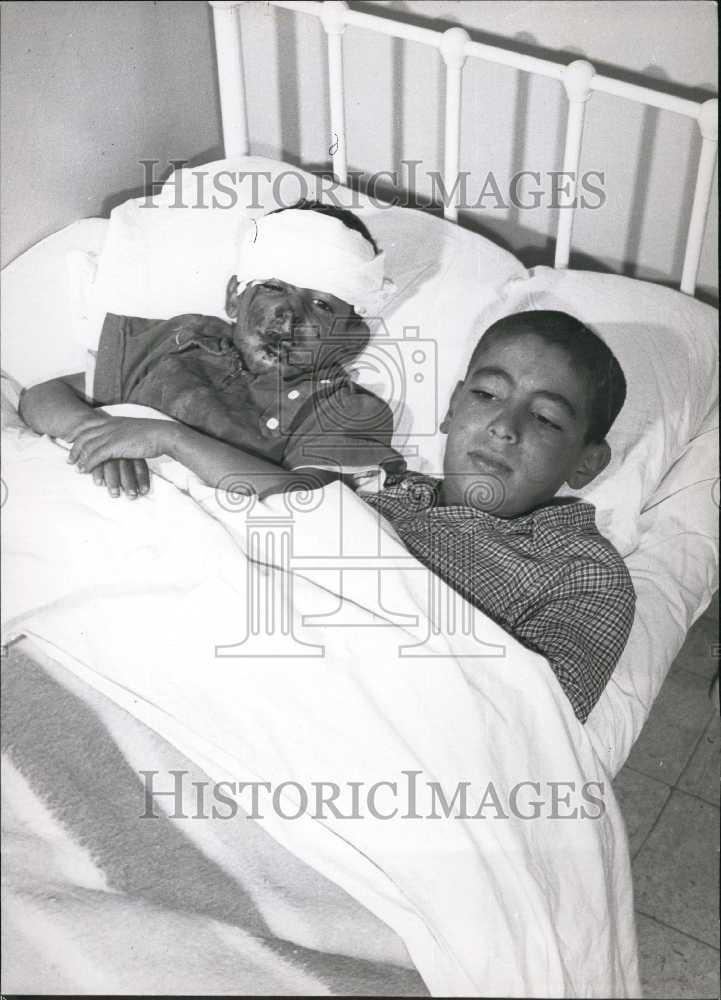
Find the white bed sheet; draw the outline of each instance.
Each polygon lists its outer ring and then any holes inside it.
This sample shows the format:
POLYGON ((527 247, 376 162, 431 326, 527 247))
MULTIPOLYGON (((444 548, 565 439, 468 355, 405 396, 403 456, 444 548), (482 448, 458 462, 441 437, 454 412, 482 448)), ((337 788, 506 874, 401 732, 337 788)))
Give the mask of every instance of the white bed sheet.
MULTIPOLYGON (((312 807, 291 822, 264 806, 260 822, 281 844, 347 891, 397 932, 434 995, 636 996, 638 988, 630 867, 623 821, 602 767, 549 666, 476 611, 473 631, 428 632, 428 575, 390 534, 382 533, 384 607, 388 616, 415 614, 419 622, 377 626, 377 577, 364 582, 354 594, 355 628, 309 622, 308 616, 327 615, 341 594, 325 569, 283 570, 293 580, 281 585, 268 548, 261 558, 264 594, 293 586, 292 636, 325 649, 323 655, 277 656, 278 632, 258 632, 253 656, 215 656, 216 645, 239 642, 247 628, 252 521, 289 520, 285 498, 277 497, 241 513, 210 488, 197 484, 191 497, 160 481, 142 504, 113 503, 85 477, 77 476, 55 444, 23 431, 6 433, 6 572, 12 580, 11 603, 5 606, 6 636, 29 634, 80 678, 174 744, 214 780, 297 782, 310 793, 313 781, 336 782, 343 791, 338 805, 348 814, 350 782, 400 782, 396 797, 377 796, 379 815, 363 805, 358 818, 312 817, 312 807), (426 781, 439 782, 447 801, 467 782, 470 817, 442 819, 430 796, 426 781), (408 770, 420 775, 414 807, 401 777, 408 770), (425 656, 402 652, 425 637, 425 656)), ((351 492, 334 483, 319 501, 295 511, 293 557, 319 558, 337 551, 332 525, 340 525, 360 555, 377 551, 377 516, 351 492)), ((288 789, 280 813, 296 814, 297 794, 288 789)), ((439 602, 444 607, 450 595, 442 586, 439 602)))

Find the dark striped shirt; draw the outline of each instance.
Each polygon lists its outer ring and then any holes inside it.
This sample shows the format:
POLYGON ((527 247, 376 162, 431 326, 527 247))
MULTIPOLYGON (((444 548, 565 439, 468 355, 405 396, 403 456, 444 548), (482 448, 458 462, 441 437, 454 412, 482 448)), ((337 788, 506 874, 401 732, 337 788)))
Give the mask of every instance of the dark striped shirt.
POLYGON ((278 367, 260 374, 249 373, 233 341, 233 327, 218 318, 189 313, 165 321, 107 315, 103 326, 95 370, 93 394, 97 404, 131 402, 151 406, 207 434, 289 468, 338 465, 348 469, 374 468, 385 463, 406 466, 391 446, 393 415, 386 402, 354 383, 345 370, 337 366, 330 371, 284 375, 278 367))

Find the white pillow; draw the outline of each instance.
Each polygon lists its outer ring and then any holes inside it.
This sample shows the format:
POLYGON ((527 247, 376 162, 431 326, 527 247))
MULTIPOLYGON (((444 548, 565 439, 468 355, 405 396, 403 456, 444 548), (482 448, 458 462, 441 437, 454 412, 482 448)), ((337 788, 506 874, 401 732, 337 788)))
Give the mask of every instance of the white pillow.
POLYGON ((79 221, 44 239, 21 255, 3 269, 1 283, 2 368, 24 386, 62 375, 83 370, 85 362, 85 343, 88 338, 84 325, 86 295, 93 278, 96 259, 102 248, 108 226, 107 220, 88 219, 79 221))
POLYGON ((412 247, 418 271, 412 283, 406 282, 403 294, 394 301, 375 326, 368 347, 351 365, 358 373, 358 382, 387 401, 394 413, 394 446, 406 456, 409 467, 440 475, 446 437, 438 430, 457 380, 462 377, 477 337, 479 317, 498 302, 502 290, 510 279, 526 277, 526 269, 513 257, 483 237, 438 218, 411 209, 391 208, 365 217, 370 230, 389 255, 389 259, 405 261, 412 247))
MULTIPOLYGON (((493 301, 509 277, 526 277, 527 270, 510 254, 484 238, 428 214, 396 206, 383 206, 362 194, 334 185, 330 200, 359 214, 386 255, 386 271, 396 284, 396 291, 385 307, 380 321, 371 323, 372 338, 367 350, 352 363, 358 382, 388 401, 395 414, 397 447, 408 454, 410 466, 437 469, 444 442, 437 429, 465 354, 470 351, 477 317, 493 301)), ((235 269, 237 239, 249 220, 276 208, 293 204, 299 197, 322 198, 324 188, 319 178, 290 165, 258 157, 242 157, 175 172, 155 199, 134 199, 113 211, 93 293, 96 345, 105 312, 164 319, 188 311, 223 317, 226 282, 235 269), (199 184, 204 191, 204 208, 197 207, 199 184), (218 203, 212 208, 213 193, 218 203)))
POLYGON ((640 518, 640 545, 626 561, 637 595, 637 610, 629 640, 609 682, 588 719, 586 730, 599 756, 612 776, 621 769, 642 729, 669 670, 683 644, 690 627, 709 604, 718 587, 719 437, 715 413, 676 461, 640 518))
MULTIPOLYGON (((237 160, 225 160, 174 173, 156 197, 130 200, 114 210, 94 289, 99 315, 109 312, 164 319, 187 311, 225 317, 225 290, 229 276, 235 272, 237 243, 249 221, 277 208, 293 204, 300 194, 320 195, 320 179, 291 165, 259 157, 244 157, 237 160), (203 177, 204 200, 199 204, 197 174, 203 177), (217 194, 221 187, 232 192, 226 198, 217 194), (241 179, 229 187, 229 177, 241 179)), ((388 274, 397 282, 396 294, 388 303, 384 314, 397 307, 419 282, 438 267, 438 236, 427 245, 427 226, 445 225, 418 212, 416 224, 405 225, 402 238, 394 238, 404 211, 397 208, 378 209, 369 198, 349 189, 335 186, 332 201, 349 207, 364 220, 386 252, 388 274)), ((515 259, 498 248, 492 247, 504 276, 517 272, 515 259)))
MULTIPOLYGON (((527 309, 550 309, 566 311, 591 327, 610 347, 622 367, 627 383, 627 397, 623 408, 608 436, 613 458, 605 471, 582 491, 561 490, 561 495, 580 496, 596 505, 598 528, 612 540, 623 556, 633 551, 638 544, 640 515, 653 495, 655 503, 664 498, 655 495, 661 480, 702 427, 718 426, 718 311, 676 290, 620 276, 536 267, 528 279, 508 283, 500 300, 483 316, 483 330, 501 316, 527 309)), ((714 475, 713 471, 699 469, 699 479, 714 475)))

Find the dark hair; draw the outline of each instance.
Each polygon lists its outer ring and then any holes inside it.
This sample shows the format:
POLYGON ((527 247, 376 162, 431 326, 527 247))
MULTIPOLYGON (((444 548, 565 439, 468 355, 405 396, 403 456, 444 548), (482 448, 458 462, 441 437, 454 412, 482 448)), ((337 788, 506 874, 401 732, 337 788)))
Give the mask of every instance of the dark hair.
POLYGON ((338 219, 348 228, 357 232, 369 242, 373 249, 375 254, 379 253, 379 248, 364 223, 352 211, 333 205, 329 205, 314 200, 302 199, 295 204, 277 209, 267 214, 276 214, 290 209, 297 210, 309 210, 338 219))
POLYGON ((531 310, 510 315, 495 322, 486 330, 474 351, 471 364, 490 339, 505 335, 523 333, 533 334, 548 343, 564 350, 574 368, 585 375, 591 395, 589 406, 589 425, 586 436, 588 442, 599 443, 603 441, 622 407, 626 396, 626 380, 617 359, 607 345, 595 333, 573 316, 560 311, 542 310, 531 310))

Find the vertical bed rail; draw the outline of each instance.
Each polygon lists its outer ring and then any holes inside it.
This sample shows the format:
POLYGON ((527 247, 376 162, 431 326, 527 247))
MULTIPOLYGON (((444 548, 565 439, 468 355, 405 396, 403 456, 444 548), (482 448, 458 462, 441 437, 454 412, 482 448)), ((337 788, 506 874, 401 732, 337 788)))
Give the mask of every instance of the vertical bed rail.
POLYGON ((239 1, 235 0, 209 0, 213 10, 213 17, 224 145, 225 157, 248 155, 249 149, 240 29, 238 14, 239 1))
POLYGON ((554 264, 554 268, 567 268, 569 264, 576 198, 578 171, 580 160, 586 104, 591 95, 591 82, 596 71, 589 62, 582 60, 575 60, 563 70, 562 81, 568 100, 568 112, 563 163, 562 170, 564 183, 559 186, 558 220, 554 264))
MULTIPOLYGON (((443 34, 440 43, 440 50, 446 69, 445 133, 444 144, 444 172, 443 176, 446 193, 449 189, 449 185, 454 185, 450 190, 455 193, 459 172, 461 119, 462 73, 466 57, 465 50, 470 38, 467 32, 459 27, 448 28, 443 34)), ((458 220, 459 196, 462 189, 459 185, 458 191, 444 208, 444 216, 454 222, 458 220)))
POLYGON ((345 185, 347 181, 347 154, 345 120, 344 78, 342 45, 346 14, 348 9, 345 0, 327 0, 322 5, 320 19, 326 32, 328 49, 329 93, 331 138, 329 149, 333 164, 333 170, 336 180, 345 185))
MULTIPOLYGON (((445 63, 446 81, 443 182, 450 197, 444 203, 445 218, 458 221, 459 197, 463 187, 459 182, 463 66, 470 57, 561 81, 569 104, 563 162, 563 183, 556 189, 559 197, 554 267, 567 268, 570 260, 578 171, 582 146, 586 104, 593 93, 597 91, 694 119, 701 130, 702 146, 695 183, 680 286, 683 292, 694 295, 717 157, 717 99, 696 102, 597 74, 591 63, 581 59, 566 65, 471 40, 464 28, 454 27, 440 31, 350 9, 344 0, 267 0, 268 5, 319 18, 327 35, 331 132, 329 150, 336 180, 347 184, 348 171, 344 90, 343 37, 346 26, 351 25, 387 36, 416 42, 438 50, 445 63)), ((249 150, 238 11, 243 0, 207 0, 213 8, 225 156, 246 155, 249 150)))
POLYGON ((691 214, 687 236, 680 290, 690 295, 694 295, 701 254, 717 154, 718 110, 718 101, 714 99, 706 102, 701 106, 697 119, 702 138, 702 145, 696 179, 691 214))

